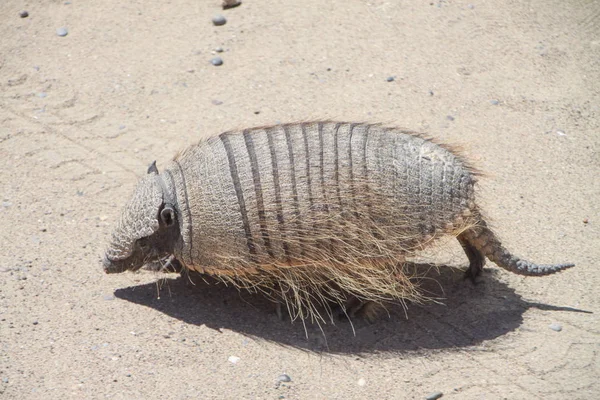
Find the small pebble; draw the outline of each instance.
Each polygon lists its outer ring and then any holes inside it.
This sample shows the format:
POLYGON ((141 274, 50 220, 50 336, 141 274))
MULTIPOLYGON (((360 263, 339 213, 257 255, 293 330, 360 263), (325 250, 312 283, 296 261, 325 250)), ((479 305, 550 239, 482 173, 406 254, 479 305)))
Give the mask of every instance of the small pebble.
POLYGON ((219 100, 217 100, 215 99, 210 102, 214 105, 219 105, 223 104, 223 102, 219 100))
POLYGON ((29 15, 28 11, 24 10, 20 12, 19 15, 22 18, 27 18, 29 15))
POLYGON ((357 382, 358 385, 362 387, 366 385, 366 380, 364 378, 360 378, 357 382))
POLYGON ((558 130, 556 131, 557 135, 562 136, 566 136, 566 133, 565 132, 561 130, 558 130))
POLYGON ((584 224, 588 224, 589 222, 589 221, 586 217, 583 221, 584 224))
POLYGON ((241 5, 242 2, 239 0, 223 0, 222 5, 223 9, 227 9, 236 7, 240 5, 241 5))
POLYGON ((12 206, 12 203, 8 201, 3 201, 2 206, 6 208, 8 208, 12 206))
POLYGON ((496 99, 492 99, 491 101, 490 99, 490 104, 494 105, 498 105, 499 103, 500 102, 496 99))
POLYGON ((212 21, 215 26, 220 26, 225 25, 227 21, 225 17, 223 15, 217 14, 219 15, 215 15, 212 17, 212 21))
POLYGON ((467 8, 468 7, 469 9, 473 9, 476 7, 472 4, 468 4, 467 8))
POLYGON ((215 66, 221 66, 223 63, 223 61, 221 57, 216 57, 210 60, 211 64, 215 66))
POLYGON ((2 380, 3 383, 8 383, 9 381, 10 380, 6 377, 2 378, 2 380))
POLYGON ((38 325, 38 321, 36 320, 37 321, 33 321, 33 325, 38 325))
POLYGON ((443 398, 443 393, 438 391, 430 394, 424 399, 429 400, 436 400, 441 398, 442 396, 443 398))
POLYGON ((450 121, 454 121, 455 119, 453 116, 449 115, 445 118, 450 121))
POLYGON ((109 301, 114 300, 115 298, 115 296, 111 294, 106 294, 108 295, 103 295, 103 299, 109 301))
POLYGON ((221 47, 218 47, 213 50, 218 53, 221 53, 225 50, 221 47))
POLYGON ((290 376, 286 374, 281 374, 277 379, 278 382, 291 382, 292 380, 290 376))
POLYGON ((563 331, 562 330, 562 326, 560 324, 556 323, 553 323, 549 325, 549 328, 557 332, 563 331))
POLYGON ((68 34, 68 30, 66 28, 62 27, 56 30, 56 34, 61 37, 67 36, 68 34))
POLYGON ((44 98, 47 97, 47 93, 43 92, 41 92, 36 95, 40 98, 44 98))
POLYGON ((230 356, 228 359, 228 361, 234 364, 238 363, 240 360, 240 358, 236 356, 230 356))
POLYGON ((392 82, 396 79, 395 78, 394 76, 390 76, 386 78, 386 81, 388 82, 392 82))

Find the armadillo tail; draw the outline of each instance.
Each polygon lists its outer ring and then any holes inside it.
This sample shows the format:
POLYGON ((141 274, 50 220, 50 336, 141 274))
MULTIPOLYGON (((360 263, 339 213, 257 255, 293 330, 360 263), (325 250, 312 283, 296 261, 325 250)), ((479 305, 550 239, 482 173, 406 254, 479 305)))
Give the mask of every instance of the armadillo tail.
POLYGON ((501 243, 494 233, 490 230, 485 222, 481 221, 478 225, 462 233, 458 238, 469 258, 471 265, 467 274, 473 278, 478 275, 483 266, 482 262, 473 262, 482 259, 481 255, 486 257, 501 267, 514 273, 522 275, 533 276, 540 276, 552 274, 575 266, 575 264, 571 263, 544 265, 539 265, 520 258, 510 253, 501 243), (480 253, 480 257, 473 256, 474 252, 480 253))

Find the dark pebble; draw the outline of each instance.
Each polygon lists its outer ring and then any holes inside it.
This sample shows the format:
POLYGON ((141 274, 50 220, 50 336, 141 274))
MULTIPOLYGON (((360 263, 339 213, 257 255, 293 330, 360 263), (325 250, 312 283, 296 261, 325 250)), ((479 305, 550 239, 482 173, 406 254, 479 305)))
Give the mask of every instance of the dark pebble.
POLYGON ((242 2, 239 0, 223 0, 222 5, 223 9, 227 9, 236 7, 240 5, 241 5, 242 2))
POLYGON ((38 321, 33 321, 33 325, 38 325, 38 321))
POLYGON ((386 81, 388 82, 392 82, 396 79, 395 78, 394 76, 390 76, 386 78, 386 81))
POLYGON ((430 394, 424 399, 429 400, 436 400, 441 398, 442 396, 443 398, 443 393, 441 392, 435 392, 430 394))
POLYGON ((62 27, 63 28, 59 28, 56 30, 56 34, 61 37, 67 36, 68 34, 68 30, 66 28, 62 27))
POLYGON ((221 57, 216 57, 210 60, 211 64, 215 66, 221 66, 223 63, 223 61, 221 57))
POLYGON ((455 119, 453 116, 449 115, 445 118, 450 121, 454 121, 455 119))
POLYGON ((290 376, 286 374, 282 374, 277 378, 278 382, 291 382, 292 380, 290 376))
POLYGON ((22 18, 27 18, 29 15, 28 11, 24 10, 20 12, 19 15, 22 18))
POLYGON ((219 100, 215 100, 217 99, 211 101, 213 105, 219 105, 223 104, 223 102, 219 100))
POLYGON ((212 21, 215 26, 220 26, 225 25, 227 21, 225 17, 222 15, 219 14, 212 17, 212 21))

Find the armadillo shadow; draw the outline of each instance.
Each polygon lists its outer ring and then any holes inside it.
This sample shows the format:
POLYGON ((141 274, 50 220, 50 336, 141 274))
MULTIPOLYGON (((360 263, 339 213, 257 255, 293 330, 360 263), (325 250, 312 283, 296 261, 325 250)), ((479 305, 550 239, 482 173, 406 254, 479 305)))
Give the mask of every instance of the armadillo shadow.
POLYGON ((216 330, 229 329, 251 337, 311 351, 354 354, 374 352, 411 352, 426 349, 453 349, 475 345, 518 329, 522 324, 524 312, 531 307, 548 310, 567 311, 580 311, 572 309, 528 302, 516 294, 514 290, 494 277, 498 272, 487 268, 476 285, 462 279, 462 272, 451 268, 441 268, 439 272, 429 271, 431 281, 423 287, 444 303, 430 303, 425 305, 407 304, 406 311, 400 306, 390 306, 372 323, 360 318, 354 318, 351 323, 344 317, 320 326, 306 322, 305 327, 301 321, 290 322, 289 318, 280 320, 276 313, 274 304, 263 296, 240 291, 222 284, 208 283, 199 278, 180 276, 174 279, 168 278, 163 286, 161 297, 157 298, 157 288, 155 283, 119 289, 114 293, 116 297, 151 308, 192 325, 205 325, 216 330))

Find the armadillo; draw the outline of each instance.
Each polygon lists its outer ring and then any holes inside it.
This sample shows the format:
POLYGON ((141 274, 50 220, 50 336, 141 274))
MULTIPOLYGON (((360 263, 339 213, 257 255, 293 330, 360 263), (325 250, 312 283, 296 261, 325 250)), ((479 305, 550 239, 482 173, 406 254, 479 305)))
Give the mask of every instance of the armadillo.
POLYGON ((104 270, 108 273, 136 270, 147 264, 177 260, 185 269, 206 273, 247 288, 278 292, 294 310, 312 308, 315 302, 340 301, 347 293, 363 300, 376 302, 420 299, 420 293, 411 275, 404 267, 406 257, 428 248, 440 237, 451 236, 458 238, 470 263, 466 275, 473 280, 480 274, 487 258, 506 270, 523 275, 538 276, 551 274, 569 268, 575 264, 538 265, 511 254, 487 225, 475 200, 474 186, 479 174, 460 152, 417 133, 375 124, 318 121, 270 126, 223 133, 201 141, 180 153, 160 173, 154 162, 138 184, 134 194, 124 210, 104 258, 104 270))

